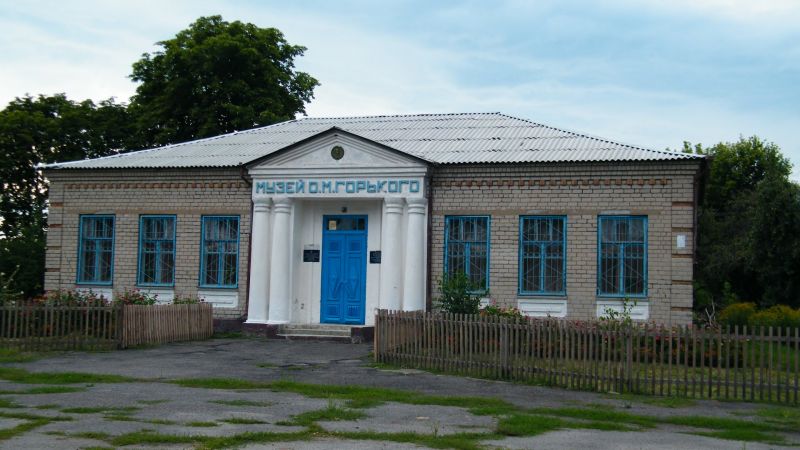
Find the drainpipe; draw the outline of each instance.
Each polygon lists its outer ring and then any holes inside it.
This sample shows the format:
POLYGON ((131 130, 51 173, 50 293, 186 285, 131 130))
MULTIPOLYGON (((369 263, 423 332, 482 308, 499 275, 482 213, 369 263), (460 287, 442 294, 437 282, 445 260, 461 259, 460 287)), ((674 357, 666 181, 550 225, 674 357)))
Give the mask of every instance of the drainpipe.
MULTIPOLYGON (((251 193, 250 198, 250 230, 248 242, 248 251, 246 289, 246 300, 244 306, 244 312, 240 318, 245 318, 249 310, 250 288, 250 284, 252 256, 253 219, 254 215, 254 205, 251 193)), ((240 177, 248 187, 252 187, 252 183, 248 176, 246 169, 244 165, 240 165, 240 177)))
POLYGON ((426 178, 425 190, 428 201, 427 241, 426 245, 427 249, 427 256, 426 260, 427 272, 426 295, 426 311, 432 311, 432 251, 433 229, 432 225, 433 221, 433 210, 434 200, 432 184, 432 179, 435 172, 435 167, 430 167, 428 176, 426 178))

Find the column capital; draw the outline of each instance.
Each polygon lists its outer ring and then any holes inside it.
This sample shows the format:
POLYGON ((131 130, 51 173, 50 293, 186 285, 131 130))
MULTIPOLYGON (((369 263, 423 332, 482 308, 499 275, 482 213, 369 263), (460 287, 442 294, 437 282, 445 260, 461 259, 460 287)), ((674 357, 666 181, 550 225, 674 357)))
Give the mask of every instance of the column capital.
POLYGON ((272 197, 254 197, 253 200, 254 208, 254 212, 269 212, 272 205, 272 197))
POLYGON ((387 214, 402 214, 403 211, 404 199, 400 197, 384 197, 384 209, 387 214))
POLYGON ((278 196, 273 198, 274 204, 274 208, 276 213, 290 213, 292 204, 293 203, 291 198, 286 196, 278 196))
POLYGON ((424 214, 426 209, 427 199, 423 197, 407 197, 406 200, 408 204, 408 210, 409 214, 424 214))

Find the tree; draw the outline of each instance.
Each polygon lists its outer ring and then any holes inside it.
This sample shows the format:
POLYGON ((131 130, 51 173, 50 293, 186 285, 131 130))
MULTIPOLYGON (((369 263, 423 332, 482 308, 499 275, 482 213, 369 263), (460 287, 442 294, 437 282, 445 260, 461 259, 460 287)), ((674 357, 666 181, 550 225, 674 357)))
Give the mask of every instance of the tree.
POLYGON ((112 98, 97 105, 88 100, 79 103, 67 99, 63 93, 52 96, 26 97, 13 99, 0 113, 0 199, 0 272, 10 275, 21 265, 11 283, 13 289, 30 296, 41 291, 44 269, 44 226, 46 218, 47 187, 41 173, 36 167, 40 163, 73 160, 108 155, 125 146, 125 142, 131 131, 125 105, 115 103, 112 98))
POLYGON ((313 89, 320 83, 307 73, 295 70, 295 58, 302 56, 306 48, 289 44, 280 31, 274 28, 260 28, 250 23, 224 21, 220 15, 200 18, 172 39, 157 42, 163 49, 153 54, 143 54, 141 59, 133 64, 132 80, 141 82, 131 102, 131 110, 137 118, 138 140, 141 146, 159 145, 196 139, 292 119, 299 113, 305 113, 305 106, 313 97, 313 89))
POLYGON ((798 304, 800 288, 797 278, 800 252, 800 204, 797 186, 788 179, 792 165, 775 144, 765 142, 755 136, 732 143, 721 143, 709 148, 684 144, 684 151, 710 155, 709 169, 704 181, 702 201, 699 208, 699 235, 697 253, 696 309, 704 309, 712 301, 720 306, 735 300, 753 301, 761 305, 782 304, 798 304))

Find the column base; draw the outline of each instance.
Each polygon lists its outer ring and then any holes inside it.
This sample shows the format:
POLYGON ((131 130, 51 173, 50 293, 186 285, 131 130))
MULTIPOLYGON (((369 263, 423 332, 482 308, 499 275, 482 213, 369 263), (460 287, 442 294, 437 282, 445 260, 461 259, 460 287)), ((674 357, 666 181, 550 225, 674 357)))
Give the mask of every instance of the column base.
POLYGON ((263 337, 272 338, 278 338, 279 327, 276 325, 272 325, 261 323, 251 323, 245 322, 242 326, 242 332, 247 335, 259 336, 263 337))
POLYGON ((290 322, 287 320, 269 320, 265 323, 268 325, 282 325, 287 324, 290 322))

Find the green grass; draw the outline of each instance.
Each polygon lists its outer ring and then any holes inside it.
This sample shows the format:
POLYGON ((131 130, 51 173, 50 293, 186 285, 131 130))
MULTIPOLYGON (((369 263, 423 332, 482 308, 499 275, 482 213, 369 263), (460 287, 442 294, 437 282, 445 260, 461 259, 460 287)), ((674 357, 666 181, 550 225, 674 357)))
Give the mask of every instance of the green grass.
POLYGON ((226 405, 231 406, 243 406, 262 407, 266 407, 271 406, 275 403, 269 402, 265 402, 253 401, 241 399, 236 399, 234 400, 212 400, 208 402, 211 403, 226 405))
POLYGON ((232 417, 220 419, 220 421, 231 424, 243 425, 254 424, 265 424, 266 422, 256 419, 240 417, 232 417))
POLYGON ((85 432, 79 432, 70 434, 70 436, 88 439, 101 440, 106 440, 110 438, 110 436, 108 433, 100 432, 94 432, 89 431, 85 432))
POLYGON ((0 391, 0 395, 28 395, 51 394, 70 393, 86 391, 86 388, 82 387, 62 386, 42 386, 16 391, 10 390, 0 391))
POLYGON ((240 390, 267 389, 271 389, 271 383, 250 381, 246 380, 227 378, 185 378, 181 379, 172 380, 171 383, 184 387, 194 388, 215 389, 240 390))
POLYGON ((19 408, 23 408, 23 406, 11 400, 0 398, 0 408, 11 409, 19 408))
POLYGON ((73 420, 72 417, 66 416, 43 416, 24 412, 12 411, 2 411, 0 414, 0 418, 5 418, 26 420, 33 421, 41 420, 58 421, 69 421, 73 420))
POLYGON ((56 385, 65 384, 98 383, 120 383, 137 381, 135 379, 118 375, 104 374, 98 374, 74 372, 30 372, 24 369, 9 367, 0 367, 0 379, 17 383, 30 384, 52 384, 56 385))
POLYGON ((137 411, 141 408, 135 407, 72 407, 70 408, 66 408, 61 410, 62 413, 89 414, 105 413, 118 414, 125 414, 137 411))
POLYGON ((307 431, 291 433, 253 432, 242 433, 230 436, 218 437, 199 435, 178 435, 157 433, 150 431, 138 431, 117 436, 107 440, 110 444, 116 446, 136 445, 183 444, 190 444, 205 449, 214 449, 231 448, 253 443, 287 442, 307 440, 312 436, 307 431))
POLYGON ((0 363, 17 363, 30 362, 42 358, 48 354, 41 352, 24 352, 17 349, 9 348, 0 348, 0 363))
POLYGON ((779 435, 772 433, 767 433, 760 431, 745 429, 738 430, 734 429, 732 430, 727 430, 708 432, 696 432, 691 434, 729 440, 751 442, 756 442, 781 445, 786 443, 785 438, 779 435))
POLYGON ((189 422, 185 423, 185 426, 194 427, 215 427, 220 425, 216 422, 210 421, 191 421, 193 422, 189 422))
POLYGON ((306 412, 293 416, 292 420, 282 423, 282 425, 288 425, 309 426, 319 421, 344 421, 357 420, 366 417, 366 414, 360 411, 340 407, 334 404, 330 404, 326 409, 306 412))
POLYGON ((0 429, 0 441, 4 441, 25 433, 34 429, 46 425, 52 421, 44 418, 40 419, 31 420, 26 422, 7 429, 0 429))

